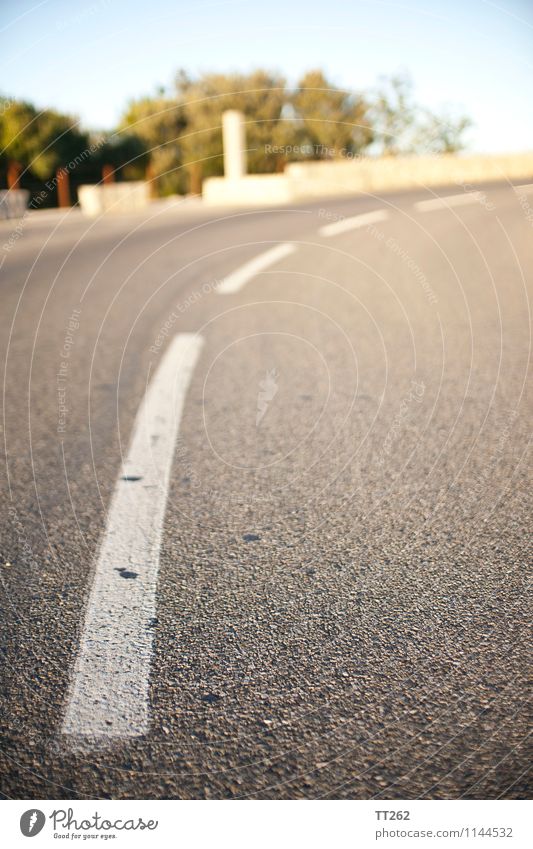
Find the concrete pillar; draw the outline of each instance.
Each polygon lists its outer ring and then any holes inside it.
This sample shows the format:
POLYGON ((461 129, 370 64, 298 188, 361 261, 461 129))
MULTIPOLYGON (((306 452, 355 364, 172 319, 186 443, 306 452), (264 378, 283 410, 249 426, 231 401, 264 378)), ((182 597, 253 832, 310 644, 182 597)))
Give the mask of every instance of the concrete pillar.
POLYGON ((113 183, 115 180, 115 170, 113 166, 109 164, 104 164, 102 170, 102 182, 105 184, 113 183))
POLYGON ((194 195, 202 195, 202 162, 198 161, 195 161, 189 164, 189 194, 194 195))
POLYGON ((237 110, 227 110, 222 114, 223 132, 224 168, 224 174, 227 179, 240 179, 246 175, 246 155, 245 151, 246 145, 244 118, 243 113, 237 110))
POLYGON ((18 162, 13 160, 9 160, 7 168, 7 183, 8 189, 15 190, 20 189, 20 177, 22 170, 22 165, 18 162))
POLYGON ((67 170, 61 167, 56 171, 58 206, 61 207, 70 207, 70 200, 69 177, 67 170))

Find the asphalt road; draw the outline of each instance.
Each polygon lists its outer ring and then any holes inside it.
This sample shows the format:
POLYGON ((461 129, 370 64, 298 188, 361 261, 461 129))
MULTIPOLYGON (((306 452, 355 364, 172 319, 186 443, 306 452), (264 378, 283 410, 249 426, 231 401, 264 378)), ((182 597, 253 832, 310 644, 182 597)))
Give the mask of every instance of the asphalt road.
POLYGON ((531 350, 530 293, 533 267, 532 192, 494 183, 464 203, 416 205, 435 196, 464 195, 461 188, 328 200, 284 209, 221 211, 159 203, 148 213, 94 221, 36 213, 20 225, 0 221, 1 353, 4 370, 1 571, 3 626, 2 792, 6 798, 525 798, 528 794, 528 519, 531 514, 528 461, 531 403, 528 363, 531 350), (149 454, 133 444, 142 397, 169 373, 176 374, 183 397, 175 433, 161 430, 169 477, 160 476, 148 501, 142 473, 120 476, 124 458, 143 464, 149 454), (167 357, 179 335, 200 341, 187 378, 167 357), (244 265, 280 245, 290 245, 254 274, 244 265), (134 492, 131 513, 116 491, 122 485, 134 492), (90 653, 97 640, 106 643, 106 664, 90 653), (345 218, 379 212, 347 224, 345 218))

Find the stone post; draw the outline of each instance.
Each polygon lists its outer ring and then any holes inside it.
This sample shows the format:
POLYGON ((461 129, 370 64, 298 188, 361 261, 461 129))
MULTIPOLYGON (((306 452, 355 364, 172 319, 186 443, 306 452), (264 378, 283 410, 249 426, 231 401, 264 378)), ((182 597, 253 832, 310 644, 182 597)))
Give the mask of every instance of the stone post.
POLYGON ((113 166, 109 164, 104 164, 102 170, 102 181, 104 184, 115 183, 115 170, 113 166))
POLYGON ((243 178, 246 174, 246 144, 244 118, 243 113, 237 110, 227 110, 222 114, 223 132, 224 168, 224 174, 227 179, 234 180, 243 178))
POLYGON ((7 168, 7 183, 8 189, 12 190, 16 190, 20 189, 20 176, 22 171, 22 167, 20 163, 13 160, 9 160, 7 168))
POLYGON ((69 176, 67 170, 61 167, 56 170, 56 172, 58 207, 70 207, 70 202, 69 176))

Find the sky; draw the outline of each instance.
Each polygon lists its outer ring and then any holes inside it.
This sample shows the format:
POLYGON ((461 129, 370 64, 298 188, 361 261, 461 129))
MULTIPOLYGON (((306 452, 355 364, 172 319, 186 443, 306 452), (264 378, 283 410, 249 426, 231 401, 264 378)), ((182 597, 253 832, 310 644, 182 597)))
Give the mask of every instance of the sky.
POLYGON ((467 137, 472 152, 507 152, 533 150, 533 0, 346 0, 305 0, 291 3, 286 0, 143 0, 0 0, 0 93, 29 100, 39 107, 52 107, 79 116, 86 129, 111 129, 118 121, 130 99, 154 92, 158 86, 170 87, 178 67, 194 74, 205 71, 250 71, 258 67, 281 72, 292 85, 306 69, 321 67, 336 86, 361 92, 375 87, 381 76, 406 70, 412 77, 417 103, 438 112, 450 106, 453 112, 467 114, 476 124, 467 137))

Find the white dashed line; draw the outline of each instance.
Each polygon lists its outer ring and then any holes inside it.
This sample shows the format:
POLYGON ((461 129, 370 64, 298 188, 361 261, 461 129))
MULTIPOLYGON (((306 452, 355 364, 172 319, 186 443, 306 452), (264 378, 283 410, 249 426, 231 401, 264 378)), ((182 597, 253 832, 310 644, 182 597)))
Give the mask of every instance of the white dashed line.
POLYGON ((430 200, 421 201, 414 203, 414 208, 418 211, 428 211, 469 204, 479 202, 482 198, 482 192, 468 192, 466 193, 443 197, 434 198, 430 200))
POLYGON ((284 243, 278 245, 255 257, 222 280, 215 290, 219 294, 234 294, 243 288, 246 283, 271 265, 287 256, 295 251, 295 246, 288 243, 284 243))
POLYGON ((150 383, 138 412, 126 461, 116 484, 96 565, 62 730, 64 734, 105 744, 117 739, 145 734, 149 726, 148 690, 152 651, 152 638, 156 609, 156 587, 159 564, 159 555, 171 468, 185 397, 204 341, 194 334, 180 334, 173 339, 150 383))
POLYGON ((321 236, 332 236, 365 226, 373 223, 387 219, 389 214, 386 210, 376 210, 371 212, 361 214, 351 217, 342 219, 322 227, 318 231, 321 236))
POLYGON ((519 186, 515 186, 514 189, 517 192, 528 193, 533 192, 533 183, 529 184, 524 184, 519 186))

